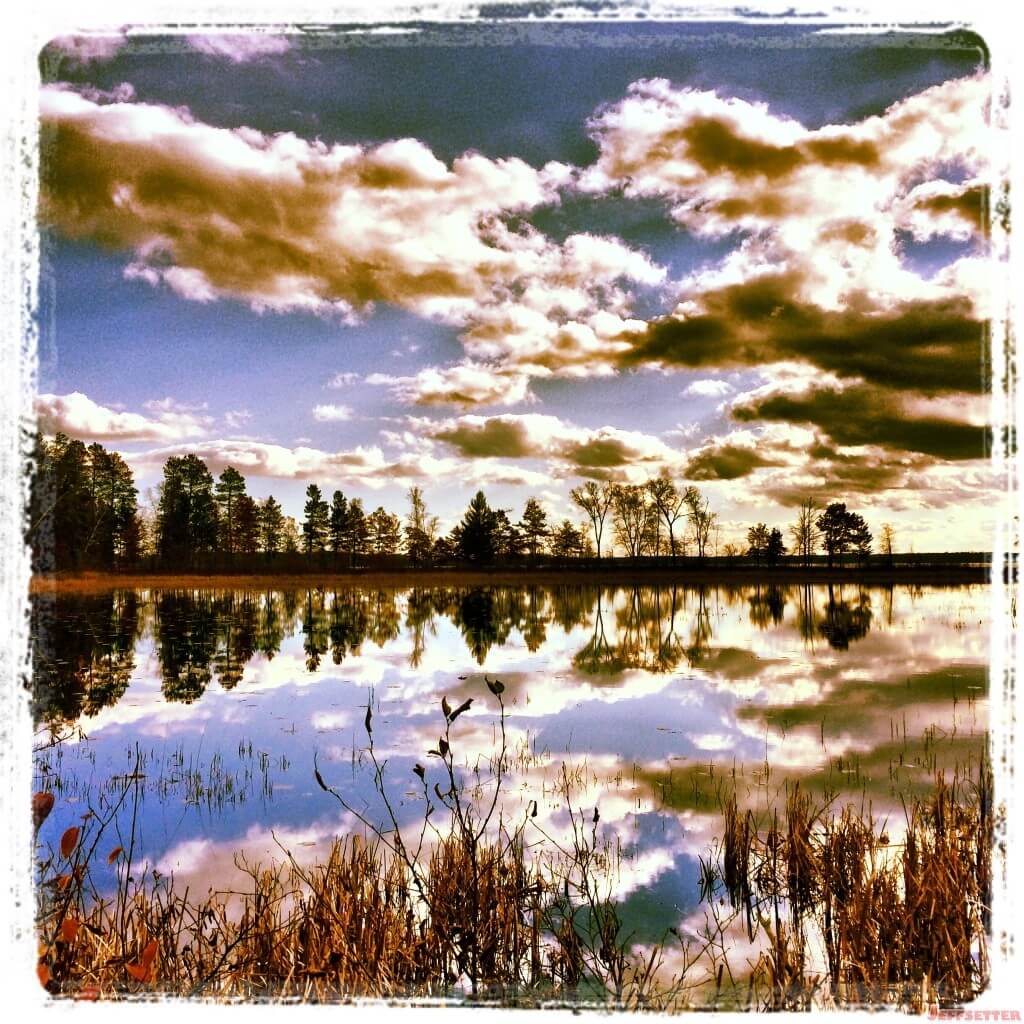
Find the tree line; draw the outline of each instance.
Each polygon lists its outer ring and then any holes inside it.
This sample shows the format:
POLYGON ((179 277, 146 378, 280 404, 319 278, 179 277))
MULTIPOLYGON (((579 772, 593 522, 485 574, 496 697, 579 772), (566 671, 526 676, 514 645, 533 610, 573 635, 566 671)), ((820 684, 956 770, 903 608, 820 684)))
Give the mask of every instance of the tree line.
MULTIPOLYGON (((354 569, 370 564, 414 567, 532 563, 542 557, 556 561, 599 560, 621 550, 630 560, 724 557, 749 559, 759 566, 774 566, 788 553, 782 530, 759 523, 749 528, 746 547, 731 542, 719 547, 720 518, 697 487, 678 485, 664 473, 640 485, 589 481, 569 493, 583 520, 552 521, 539 499, 529 496, 518 519, 510 509, 492 507, 482 490, 474 495, 459 522, 446 534, 428 508, 421 488, 411 486, 404 518, 379 507, 368 513, 361 500, 334 489, 329 499, 316 482, 307 486, 301 523, 286 514, 274 495, 259 501, 248 493, 245 477, 230 465, 216 478, 197 454, 168 457, 151 511, 141 511, 132 472, 119 454, 58 434, 50 442, 36 434, 28 520, 34 571, 90 569, 116 570, 141 564, 169 569, 311 564, 319 568, 354 569)), ((820 548, 831 566, 850 552, 864 559, 871 552, 872 535, 863 518, 838 501, 823 508, 808 499, 789 528, 790 553, 807 565, 820 548)), ((892 559, 894 532, 887 523, 881 533, 882 551, 892 559)))

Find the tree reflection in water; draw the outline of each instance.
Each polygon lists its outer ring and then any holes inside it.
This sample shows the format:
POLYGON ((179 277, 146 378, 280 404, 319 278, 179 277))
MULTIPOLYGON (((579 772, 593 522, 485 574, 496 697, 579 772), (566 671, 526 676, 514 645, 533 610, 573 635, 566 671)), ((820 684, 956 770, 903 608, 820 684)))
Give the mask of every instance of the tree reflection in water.
MULTIPOLYGON (((241 682, 247 664, 257 655, 272 660, 288 637, 301 635, 306 670, 316 673, 328 651, 334 666, 361 654, 365 640, 383 648, 404 634, 410 638, 409 666, 417 669, 444 618, 459 630, 470 656, 482 667, 494 646, 504 646, 516 631, 529 652, 540 651, 554 626, 567 633, 587 627, 591 635, 571 659, 575 671, 593 678, 612 678, 632 669, 661 674, 708 664, 715 654, 711 607, 746 608, 750 624, 760 631, 784 626, 788 599, 795 598, 792 627, 809 648, 822 638, 834 649, 844 650, 867 634, 872 624, 871 596, 867 588, 758 586, 743 588, 668 585, 619 587, 576 584, 559 586, 430 587, 399 591, 354 588, 264 591, 167 590, 153 593, 124 591, 86 597, 35 597, 32 608, 34 714, 38 722, 72 721, 115 703, 124 694, 135 668, 134 649, 150 622, 164 698, 187 703, 200 699, 213 678, 227 691, 241 682)), ((892 593, 882 595, 885 619, 892 624, 892 593)))

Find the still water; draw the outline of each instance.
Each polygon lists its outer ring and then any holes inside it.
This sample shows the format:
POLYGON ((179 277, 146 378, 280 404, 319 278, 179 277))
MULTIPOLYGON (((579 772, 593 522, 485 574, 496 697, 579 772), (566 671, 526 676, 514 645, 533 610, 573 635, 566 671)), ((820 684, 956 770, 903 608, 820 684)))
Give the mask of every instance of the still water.
MULTIPOLYGON (((638 941, 653 941, 698 913, 698 861, 721 827, 715 781, 741 781, 747 803, 769 809, 786 783, 798 780, 816 796, 871 805, 876 814, 900 813, 901 799, 928 789, 935 769, 976 761, 985 745, 991 592, 989 586, 872 588, 857 586, 588 586, 313 590, 125 590, 88 597, 37 598, 33 609, 35 788, 51 790, 58 800, 39 840, 51 844, 86 812, 117 794, 138 766, 140 799, 117 817, 121 843, 134 827, 136 864, 198 892, 233 886, 240 860, 267 863, 289 853, 307 863, 324 855, 336 835, 365 831, 359 820, 314 782, 314 755, 325 779, 364 817, 385 826, 386 810, 375 788, 364 721, 371 709, 375 755, 400 828, 419 831, 425 798, 413 767, 424 764, 428 784, 441 777, 438 762, 427 755, 443 731, 442 696, 451 706, 474 700, 450 730, 463 782, 486 789, 501 740, 499 706, 486 681, 503 683, 508 773, 499 804, 506 821, 537 809, 530 825, 549 837, 566 833, 567 799, 578 812, 599 809, 599 836, 616 857, 615 890, 638 941)), ((114 869, 100 863, 96 880, 114 885, 114 869)))

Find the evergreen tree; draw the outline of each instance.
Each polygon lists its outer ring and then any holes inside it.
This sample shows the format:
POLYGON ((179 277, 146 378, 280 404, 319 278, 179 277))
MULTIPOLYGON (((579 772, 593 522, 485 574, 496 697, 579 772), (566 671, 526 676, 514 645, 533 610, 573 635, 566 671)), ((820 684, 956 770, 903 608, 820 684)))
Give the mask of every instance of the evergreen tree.
POLYGON ((337 556, 345 549, 345 537, 348 512, 348 504, 346 498, 340 490, 335 490, 333 494, 329 520, 329 542, 331 551, 337 556))
POLYGON ((305 520, 302 528, 304 549, 307 554, 315 554, 325 551, 329 530, 329 509, 327 502, 323 500, 321 492, 318 486, 311 483, 307 488, 306 493, 307 500, 304 507, 305 520))
POLYGON ((243 494, 237 498, 237 504, 234 511, 235 517, 235 550, 239 553, 247 555, 253 555, 259 550, 260 540, 260 509, 256 501, 250 495, 243 494))
POLYGON ((239 549, 238 542, 238 508, 240 499, 246 495, 246 486, 244 478, 232 467, 227 467, 220 476, 215 488, 216 500, 219 508, 220 542, 221 550, 233 556, 239 549))
POLYGON ((828 564, 831 569, 835 556, 841 558, 849 549, 857 550, 862 558, 866 558, 870 550, 872 537, 866 523, 860 515, 847 510, 845 503, 834 502, 830 504, 818 519, 816 525, 821 534, 823 544, 828 555, 828 564))
POLYGON ((195 453, 182 457, 171 456, 165 463, 157 514, 158 551, 162 560, 173 563, 193 565, 197 557, 214 550, 217 539, 217 510, 213 489, 213 478, 206 464, 195 453))
POLYGON ((547 517, 545 510, 536 498, 530 497, 526 503, 520 525, 525 545, 531 557, 535 557, 542 550, 548 534, 547 517))
POLYGON ((343 535, 343 545, 350 555, 350 566, 355 567, 360 559, 366 552, 368 544, 369 532, 361 498, 353 498, 349 503, 343 535))
POLYGON ((767 564, 771 565, 775 565, 785 552, 785 547, 781 530, 777 528, 772 528, 769 534, 764 553, 767 564))
POLYGON ((765 523, 760 523, 748 530, 748 554, 754 558, 756 564, 761 565, 767 556, 771 535, 765 523))
POLYGON ((275 555, 282 547, 283 541, 284 519, 281 507, 273 496, 269 496, 259 507, 259 527, 260 545, 263 552, 269 555, 275 555))
POLYGON ((458 540, 458 552, 461 558, 473 563, 486 564, 494 560, 496 545, 496 531, 498 524, 498 517, 488 504, 482 491, 478 491, 471 501, 460 525, 461 529, 458 540))

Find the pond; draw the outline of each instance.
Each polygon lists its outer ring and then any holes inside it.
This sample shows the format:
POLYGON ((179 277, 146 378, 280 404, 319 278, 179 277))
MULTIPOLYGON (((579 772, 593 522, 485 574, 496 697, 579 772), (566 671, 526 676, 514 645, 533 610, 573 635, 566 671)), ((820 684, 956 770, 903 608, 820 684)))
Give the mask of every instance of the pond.
MULTIPOLYGON (((38 838, 50 846, 91 807, 108 806, 132 779, 139 795, 119 810, 108 845, 132 843, 137 873, 150 870, 194 891, 232 888, 243 862, 318 861, 338 835, 367 832, 366 821, 390 830, 389 804, 398 827, 414 836, 421 830, 427 790, 444 777, 436 751, 446 726, 442 697, 450 710, 473 701, 450 725, 449 739, 461 782, 491 801, 495 760, 505 747, 498 813, 506 823, 527 816, 538 836, 565 837, 571 809, 588 822, 614 866, 614 896, 635 943, 656 942, 670 928, 689 928, 700 913, 700 859, 721 835, 721 781, 741 782, 745 803, 768 811, 795 780, 816 800, 853 801, 881 816, 903 817, 902 802, 929 791, 936 772, 979 761, 986 744, 991 589, 986 586, 630 586, 598 585, 276 590, 121 590, 85 597, 36 597, 33 608, 35 753, 33 789, 53 791, 56 803, 38 838), (324 780, 343 800, 317 785, 314 758, 324 780)), ((96 867, 97 885, 115 888, 117 864, 96 867)))

